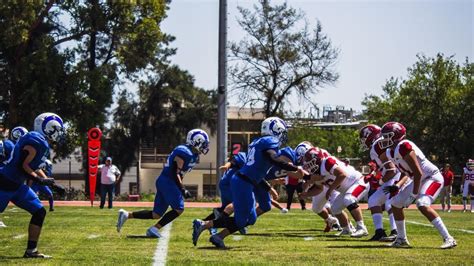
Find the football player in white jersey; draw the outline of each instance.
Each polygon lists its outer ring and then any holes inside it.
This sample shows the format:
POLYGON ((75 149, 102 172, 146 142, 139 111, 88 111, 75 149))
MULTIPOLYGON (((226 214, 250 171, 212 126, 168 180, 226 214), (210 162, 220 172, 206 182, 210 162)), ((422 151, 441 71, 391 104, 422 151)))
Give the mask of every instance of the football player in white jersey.
POLYGON ((473 159, 469 159, 466 164, 466 167, 463 168, 463 175, 464 179, 463 188, 463 212, 467 211, 466 205, 469 194, 470 196, 471 213, 474 213, 474 161, 473 159))
POLYGON ((442 249, 452 248, 457 245, 456 241, 449 233, 441 218, 431 206, 439 194, 443 186, 444 180, 438 168, 426 158, 420 149, 412 142, 405 139, 406 133, 406 129, 401 123, 395 122, 388 122, 382 128, 381 134, 383 139, 379 143, 380 149, 387 149, 386 154, 402 173, 410 177, 413 181, 408 185, 401 189, 399 193, 392 199, 392 209, 395 217, 398 234, 396 240, 389 246, 396 247, 410 247, 407 237, 403 209, 415 202, 419 210, 433 225, 439 232, 443 239, 442 249))
POLYGON ((325 158, 320 150, 312 147, 305 155, 305 160, 304 167, 311 175, 310 181, 327 185, 323 187, 323 195, 325 195, 325 200, 323 203, 334 197, 335 190, 339 193, 332 202, 332 212, 338 218, 340 223, 343 228, 342 234, 351 234, 352 237, 361 237, 369 234, 363 220, 361 208, 357 204, 360 199, 368 192, 368 185, 364 181, 363 175, 352 167, 346 165, 334 157, 330 156, 325 158), (351 233, 348 221, 342 212, 344 208, 348 209, 357 224, 356 231, 351 233))
POLYGON ((391 208, 391 199, 394 195, 390 193, 387 188, 396 184, 399 187, 403 185, 407 179, 406 175, 400 182, 400 173, 392 162, 386 158, 385 149, 381 149, 378 144, 381 139, 381 128, 378 126, 373 124, 369 124, 360 129, 359 138, 362 150, 369 151, 370 159, 375 162, 376 166, 380 171, 382 175, 382 179, 380 181, 384 183, 368 198, 368 206, 371 212, 374 225, 376 230, 374 236, 368 240, 373 241, 394 241, 397 234, 395 220, 391 208), (388 214, 391 228, 391 232, 388 237, 383 228, 382 214, 384 207, 388 214))

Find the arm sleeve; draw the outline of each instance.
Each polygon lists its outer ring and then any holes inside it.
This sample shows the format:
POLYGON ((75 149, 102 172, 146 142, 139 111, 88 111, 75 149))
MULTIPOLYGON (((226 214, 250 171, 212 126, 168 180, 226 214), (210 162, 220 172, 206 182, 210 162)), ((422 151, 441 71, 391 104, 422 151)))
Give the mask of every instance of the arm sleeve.
POLYGON ((269 149, 264 152, 264 153, 267 157, 272 163, 273 164, 279 167, 284 170, 289 171, 296 171, 298 168, 295 166, 288 163, 282 159, 281 159, 277 157, 277 153, 273 149, 269 149))

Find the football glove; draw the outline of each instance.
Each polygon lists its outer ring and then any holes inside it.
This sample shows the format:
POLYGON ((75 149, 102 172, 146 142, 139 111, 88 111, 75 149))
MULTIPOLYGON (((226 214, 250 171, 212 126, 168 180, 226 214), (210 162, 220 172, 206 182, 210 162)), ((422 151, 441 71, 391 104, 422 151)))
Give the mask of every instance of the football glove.
POLYGON ((54 184, 55 180, 54 178, 39 178, 38 181, 41 185, 45 185, 49 186, 54 184))
POLYGON ((183 188, 182 187, 181 192, 182 194, 185 199, 191 198, 192 196, 192 195, 187 189, 183 188))
POLYGON ((385 194, 390 194, 392 196, 396 195, 399 191, 399 187, 395 185, 391 185, 393 186, 387 186, 383 188, 383 190, 385 194))

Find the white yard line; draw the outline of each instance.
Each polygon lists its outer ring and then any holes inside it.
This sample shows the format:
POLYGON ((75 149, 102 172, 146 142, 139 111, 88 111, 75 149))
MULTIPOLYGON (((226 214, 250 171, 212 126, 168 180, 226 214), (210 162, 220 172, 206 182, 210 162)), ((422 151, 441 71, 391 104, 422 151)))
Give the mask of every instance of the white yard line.
MULTIPOLYGON (((406 223, 408 223, 422 226, 429 227, 435 227, 431 224, 429 224, 413 221, 405 220, 406 223)), ((463 229, 453 228, 448 227, 448 231, 452 230, 457 231, 466 232, 464 233, 474 234, 474 231, 472 230, 463 229)), ((384 220, 389 220, 388 218, 384 218, 384 220)))
POLYGON ((161 232, 161 238, 159 239, 157 247, 154 254, 153 261, 153 265, 155 266, 162 265, 166 265, 166 260, 168 248, 168 244, 169 242, 172 225, 172 223, 169 223, 169 224, 165 226, 161 232))

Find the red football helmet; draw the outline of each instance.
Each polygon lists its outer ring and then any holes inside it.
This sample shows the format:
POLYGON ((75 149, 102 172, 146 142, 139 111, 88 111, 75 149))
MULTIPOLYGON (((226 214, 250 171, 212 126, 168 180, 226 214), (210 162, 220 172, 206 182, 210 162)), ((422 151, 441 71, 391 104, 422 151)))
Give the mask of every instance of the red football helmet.
POLYGON ((311 174, 317 174, 320 167, 321 161, 325 158, 323 153, 322 150, 317 147, 313 147, 306 152, 304 158, 303 168, 311 174))
POLYGON ((468 161, 466 163, 466 167, 470 170, 474 170, 474 160, 472 159, 468 159, 468 161))
POLYGON ((379 142, 379 146, 382 150, 383 149, 391 147, 395 144, 396 144, 405 138, 406 134, 406 129, 404 125, 400 123, 396 122, 388 122, 383 125, 381 132, 382 138, 379 142))
POLYGON ((375 141, 376 139, 380 138, 381 134, 381 128, 378 126, 373 124, 369 124, 360 129, 359 136, 360 143, 361 147, 361 149, 365 151, 370 149, 372 145, 375 141))

